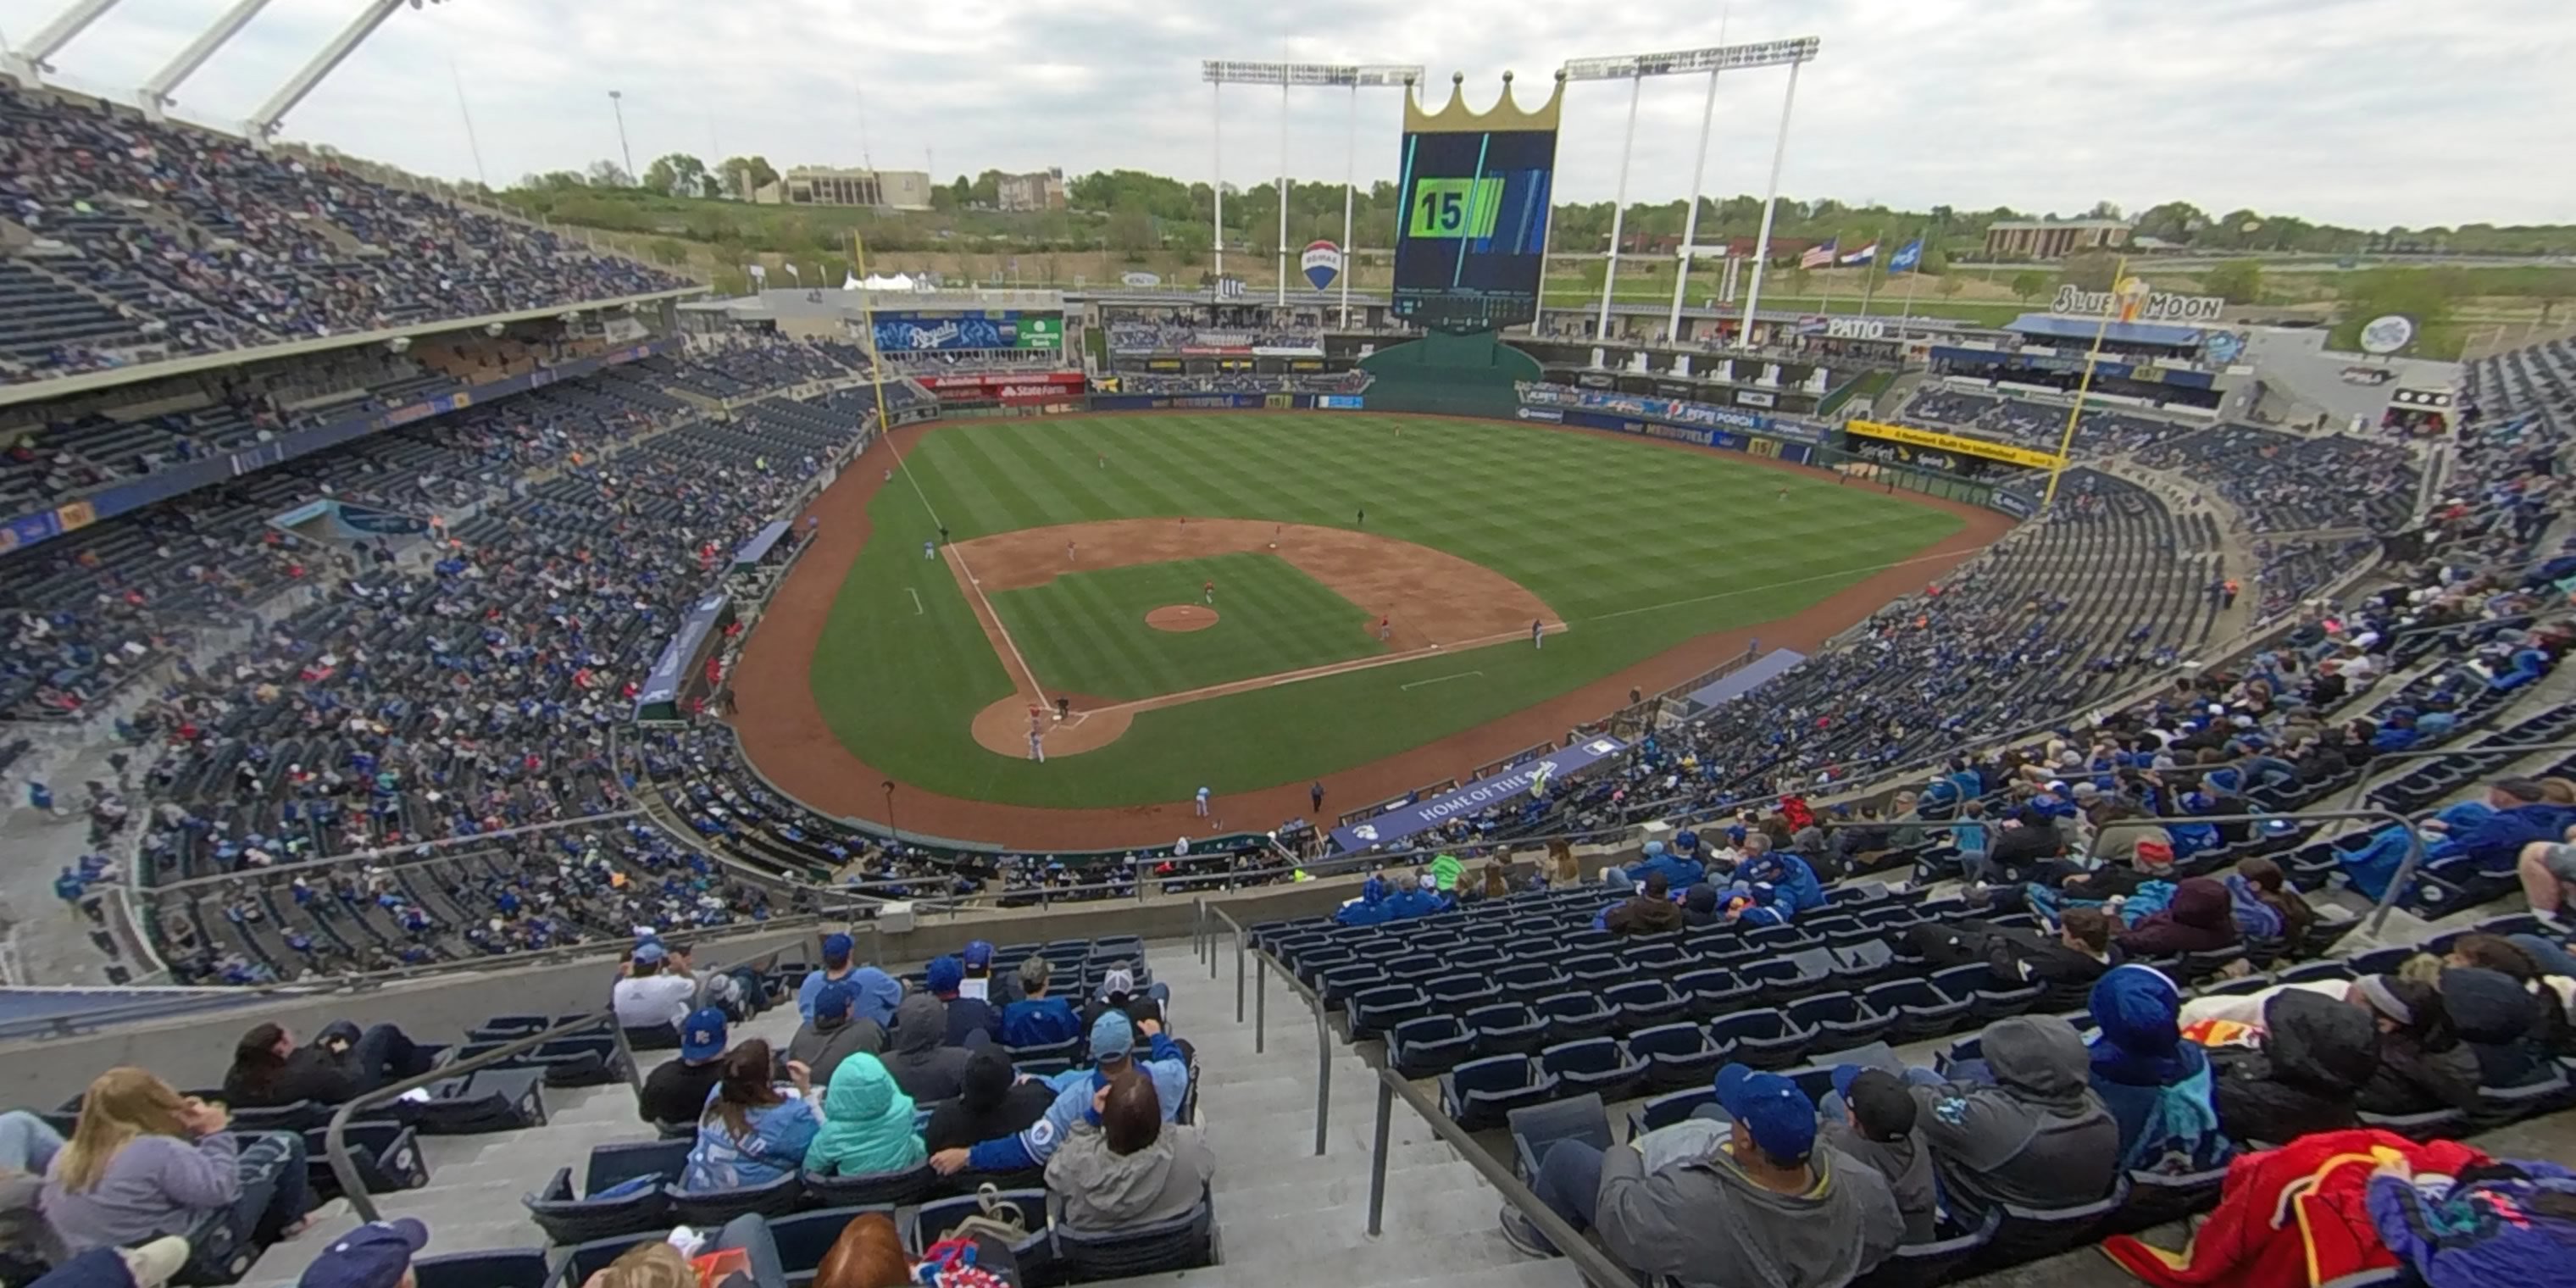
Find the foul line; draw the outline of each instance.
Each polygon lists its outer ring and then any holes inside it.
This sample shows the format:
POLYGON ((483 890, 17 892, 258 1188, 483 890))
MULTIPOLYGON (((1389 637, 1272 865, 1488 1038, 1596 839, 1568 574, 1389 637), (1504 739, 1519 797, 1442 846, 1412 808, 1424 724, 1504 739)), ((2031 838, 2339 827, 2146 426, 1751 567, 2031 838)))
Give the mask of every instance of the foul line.
POLYGON ((1002 643, 1016 669, 1017 679, 1025 681, 1025 694, 1033 703, 1045 704, 1045 692, 999 616, 980 587, 961 551, 954 544, 943 547, 942 553, 968 594, 989 637, 1002 643))
POLYGON ((1472 670, 1454 674, 1406 683, 1398 687, 1402 690, 1409 690, 1454 679, 1484 675, 1481 670, 1472 670))
POLYGON ((924 615, 925 611, 923 604, 916 589, 907 587, 907 593, 912 596, 916 609, 916 615, 924 615))

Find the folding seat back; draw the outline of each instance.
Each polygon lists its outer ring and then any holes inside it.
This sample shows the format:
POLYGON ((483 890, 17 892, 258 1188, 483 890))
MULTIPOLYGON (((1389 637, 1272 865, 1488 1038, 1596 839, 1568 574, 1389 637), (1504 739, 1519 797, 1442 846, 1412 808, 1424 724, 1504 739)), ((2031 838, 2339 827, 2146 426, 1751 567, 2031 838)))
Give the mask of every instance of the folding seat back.
POLYGON ((1597 994, 1577 989, 1539 999, 1533 1008, 1548 1024, 1548 1045, 1610 1035, 1616 1027, 1616 1015, 1597 994))
POLYGON ((1534 1177, 1549 1148, 1561 1141, 1573 1141, 1606 1151, 1614 1142, 1602 1097, 1587 1093, 1546 1104, 1515 1109, 1507 1115, 1507 1125, 1514 1143, 1517 1174, 1525 1183, 1534 1177))
POLYGON ((1446 972, 1448 968, 1438 954, 1414 953, 1390 960, 1385 965, 1385 975, 1388 983, 1419 984, 1446 972))
POLYGON ((1528 963, 1504 966, 1491 972, 1489 976, 1507 999, 1525 1003, 1566 990, 1571 984, 1570 977, 1553 965, 1528 963))
POLYGON ((522 1197, 532 1219, 554 1244, 576 1244, 669 1225, 667 1187, 678 1179, 693 1142, 681 1140, 613 1144, 594 1147, 586 1165, 582 1195, 572 1194, 570 1168, 561 1168, 543 1189, 522 1197))
POLYGON ((1946 1035, 1965 1024, 1972 1006, 1971 1000, 1953 998, 1924 978, 1900 978, 1873 985, 1860 995, 1863 1005, 1890 1017, 1891 1025, 1885 1040, 1899 1044, 1918 1042, 1946 1035))
POLYGON ((1850 992, 1834 992, 1813 995, 1790 1004, 1785 1013, 1793 1025, 1816 1030, 1816 1047, 1825 1050, 1843 1050, 1881 1040, 1892 1026, 1892 1018, 1870 1009, 1850 992))
POLYGON ((1976 1229, 1963 1233, 1951 1233, 1930 1242, 1902 1244, 1877 1266, 1852 1280, 1850 1288, 1933 1288, 1950 1280, 1989 1243, 2002 1218, 2001 1212, 1989 1212, 1976 1229))
POLYGON ((1684 1021, 1635 1031, 1628 1039, 1629 1053, 1646 1063, 1649 1086, 1656 1091, 1668 1091, 1707 1083, 1722 1064, 1726 1053, 1710 1038, 1704 1026, 1684 1021))
POLYGON ((2000 1219, 1994 1234, 1968 1265, 1970 1274, 1986 1274, 2038 1260, 2096 1240, 2101 1229, 2126 1204, 2130 1183, 2125 1175, 2118 1179, 2111 1194, 2097 1201, 2050 1208, 2031 1208, 2008 1204, 2000 1205, 2000 1219))
POLYGON ((2419 1142, 2456 1138, 2472 1129, 2470 1115, 2455 1109, 2443 1108, 2427 1112, 2404 1115, 2381 1115, 2363 1112, 2358 1116, 2362 1126, 2393 1132, 2419 1142))
POLYGON ((1376 987, 1384 981, 1384 972, 1381 963, 1366 961, 1355 961, 1325 969, 1322 973, 1317 990, 1319 996, 1327 1006, 1339 1006, 1360 990, 1376 987))
POLYGON ((415 1257, 411 1265, 416 1288, 546 1288, 549 1277, 545 1251, 537 1248, 516 1248, 415 1257))
POLYGON ((1824 989, 1830 977, 1827 971, 1816 964, 1793 956, 1753 961, 1735 968, 1739 977, 1754 983, 1759 991, 1759 1000, 1769 1006, 1780 1007, 1824 989))
POLYGON ((675 1026, 666 1023, 648 1026, 627 1026, 624 1031, 629 1050, 640 1051, 678 1050, 681 1045, 680 1034, 675 1026))
POLYGON ((413 1120, 422 1135, 456 1135, 517 1130, 544 1125, 543 1070, 484 1069, 464 1078, 433 1084, 430 1100, 411 1105, 413 1120))
POLYGON ((1688 1015, 1690 998, 1676 991, 1660 979, 1642 979, 1618 985, 1605 991, 1603 1000, 1613 1008, 1617 1018, 1617 1031, 1627 1033, 1681 1021, 1688 1015))
POLYGON ((1443 1013, 1415 1018, 1394 1026, 1388 1033, 1388 1058, 1402 1076, 1415 1079, 1436 1076, 1475 1054, 1476 1035, 1460 1018, 1443 1013))
POLYGON ((1215 1249, 1215 1221, 1211 1196, 1204 1194, 1189 1212, 1165 1220, 1106 1231, 1089 1231, 1060 1221, 1054 1228, 1054 1244, 1064 1274, 1075 1282, 1104 1282, 1182 1271, 1213 1264, 1215 1249))
POLYGON ((1639 1135, 1686 1120, 1700 1107, 1716 1104, 1714 1088, 1709 1084, 1653 1096, 1632 1112, 1630 1117, 1631 1139, 1639 1135))
POLYGON ((1795 1025, 1782 1010, 1764 1007, 1739 1011, 1712 1022, 1708 1030, 1713 1041, 1729 1052, 1729 1057, 1757 1069, 1784 1069, 1798 1064, 1816 1039, 1815 1030, 1795 1025))
POLYGON ((1360 1041, 1379 1036, 1396 1025, 1428 1013, 1430 1009, 1421 989, 1411 982, 1376 986, 1350 994, 1346 1008, 1352 1041, 1360 1041))
POLYGON ((1463 1014, 1470 1010, 1503 1000, 1503 992, 1498 984, 1478 974, 1461 972, 1444 975, 1430 980, 1425 987, 1429 1007, 1453 1014, 1463 1014))
POLYGON ((1632 1056, 1617 1039, 1602 1037, 1548 1047, 1540 1053, 1540 1067, 1558 1083, 1561 1090, 1570 1094, 1587 1092, 1599 1095, 1605 1102, 1632 1098, 1644 1086, 1647 1070, 1644 1062, 1632 1056))
POLYGON ((807 1171, 802 1176, 803 1191, 813 1201, 832 1208, 890 1207, 919 1201, 935 1191, 941 1183, 941 1176, 926 1163, 900 1171, 826 1176, 807 1171))
POLYGON ((1602 991, 1634 978, 1634 972, 1628 964, 1615 955, 1601 954, 1573 958, 1564 963, 1564 968, 1575 989, 1597 992, 1602 991))
POLYGON ((1464 1062, 1440 1079, 1444 1110, 1463 1126, 1473 1131, 1503 1125, 1510 1110, 1544 1102, 1552 1097, 1557 1085, 1536 1060, 1523 1056, 1499 1056, 1464 1062))
POLYGON ((1692 971, 1673 980, 1674 989, 1688 997, 1688 1014, 1695 1020, 1706 1022, 1757 1003, 1760 991, 1758 983, 1742 979, 1735 970, 1711 967, 1692 971))
MULTIPOLYGON (((351 1122, 342 1135, 366 1193, 376 1195, 417 1188, 428 1183, 430 1172, 424 1153, 418 1143, 416 1129, 396 1122, 351 1122)), ((303 1133, 307 1148, 308 1176, 325 1198, 339 1193, 339 1180, 326 1158, 327 1128, 314 1128, 303 1133)))
POLYGON ((1853 989, 1896 977, 1897 953, 1888 944, 1873 936, 1829 948, 1834 964, 1833 975, 1837 984, 1853 989))
POLYGON ((1551 1022, 1526 1005, 1516 1001, 1479 1007, 1467 1013, 1461 1021, 1472 1036, 1474 1056, 1490 1056, 1513 1054, 1534 1054, 1547 1043, 1551 1022))
POLYGON ((1679 940, 1666 940, 1630 948, 1625 954, 1631 977, 1653 977, 1664 978, 1683 973, 1698 966, 1697 958, 1679 940))
POLYGON ((796 1210, 805 1197, 799 1175, 790 1174, 764 1184, 691 1192, 668 1186, 673 1223, 695 1227, 719 1227, 742 1215, 784 1216, 796 1210))
POLYGON ((1468 944, 1447 954, 1447 964, 1450 971, 1489 977, 1497 969, 1507 964, 1511 959, 1497 944, 1468 944))

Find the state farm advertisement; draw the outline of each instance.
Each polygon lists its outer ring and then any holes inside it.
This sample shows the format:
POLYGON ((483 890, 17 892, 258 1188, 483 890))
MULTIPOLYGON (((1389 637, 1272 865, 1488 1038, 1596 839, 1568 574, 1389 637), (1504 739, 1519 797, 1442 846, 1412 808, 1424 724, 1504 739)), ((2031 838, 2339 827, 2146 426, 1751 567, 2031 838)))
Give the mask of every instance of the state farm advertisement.
POLYGON ((1009 403, 1033 403, 1079 399, 1086 391, 1086 377, 1080 372, 1005 372, 999 373, 943 374, 917 378, 943 400, 979 400, 1009 403))

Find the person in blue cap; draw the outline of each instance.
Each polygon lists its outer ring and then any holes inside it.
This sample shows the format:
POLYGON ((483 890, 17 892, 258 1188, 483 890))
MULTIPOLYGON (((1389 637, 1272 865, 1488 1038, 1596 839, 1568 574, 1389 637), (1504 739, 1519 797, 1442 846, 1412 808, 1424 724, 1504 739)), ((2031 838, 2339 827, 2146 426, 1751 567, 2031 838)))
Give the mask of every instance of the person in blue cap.
POLYGON ((693 1012, 682 1026, 680 1057, 661 1064, 647 1078, 638 1100, 640 1117, 646 1122, 676 1126, 696 1123, 711 1092, 721 1078, 728 1037, 727 1019, 721 1010, 710 1007, 693 1012))
MULTIPOLYGON (((1665 876, 1667 889, 1682 890, 1700 882, 1704 874, 1704 866, 1698 861, 1677 856, 1669 852, 1663 841, 1646 842, 1640 861, 1624 869, 1625 878, 1632 884, 1643 882, 1650 873, 1660 872, 1665 876)), ((1694 832, 1691 837, 1695 849, 1697 837, 1694 832)))
POLYGON ((1043 1118, 1015 1135, 980 1142, 968 1148, 951 1148, 932 1154, 930 1162, 943 1176, 969 1169, 988 1174, 1010 1173, 1043 1166, 1080 1120, 1098 1124, 1095 1097, 1113 1076, 1132 1065, 1153 1080, 1164 1121, 1175 1122, 1188 1094, 1191 1078, 1187 1056, 1153 1019, 1133 1024, 1122 1011, 1104 1011, 1093 1023, 1089 1041, 1094 1067, 1071 1070, 1044 1080, 1057 1094, 1043 1118), (1148 1051, 1139 1059, 1133 1049, 1139 1031, 1148 1039, 1148 1051))
POLYGON ((810 972, 799 985, 798 1006, 802 1020, 812 1020, 815 998, 825 982, 848 979, 857 991, 852 1018, 871 1020, 883 1027, 890 1027, 903 994, 901 983, 876 966, 855 964, 853 938, 844 932, 827 935, 822 944, 824 967, 810 972))
POLYGON ((428 1243, 429 1233, 425 1224, 415 1218, 365 1223, 329 1244, 304 1271, 297 1288, 414 1288, 413 1258, 428 1243))
MULTIPOLYGON (((1816 1105, 1793 1080, 1730 1063, 1715 1078, 1716 1099, 1729 1122, 1693 1119, 1605 1150, 1581 1141, 1556 1141, 1541 1160, 1530 1187, 1550 1211, 1577 1230, 1596 1232, 1611 1257, 1641 1275, 1686 1277, 1692 1283, 1777 1286, 1846 1283, 1878 1264, 1902 1242, 1907 1227, 1885 1179, 1873 1168, 1819 1142, 1816 1105)), ((1533 1256, 1556 1256, 1556 1249, 1528 1216, 1507 1204, 1502 1213, 1502 1233, 1518 1250, 1533 1256)))
POLYGON ((996 950, 993 944, 984 940, 973 940, 959 954, 965 971, 960 994, 980 999, 990 1004, 998 1013, 1017 997, 1012 981, 995 979, 992 971, 996 950))
POLYGON ((925 972, 927 990, 945 1004, 946 1020, 943 1043, 952 1046, 973 1046, 983 1042, 999 1041, 1001 1036, 1001 1016, 999 1010, 981 998, 964 994, 965 966, 957 956, 942 956, 930 962, 925 972))
POLYGON ((183 1269, 192 1251, 185 1238, 169 1235, 134 1247, 98 1247, 65 1260, 31 1283, 30 1288, 162 1288, 183 1269))

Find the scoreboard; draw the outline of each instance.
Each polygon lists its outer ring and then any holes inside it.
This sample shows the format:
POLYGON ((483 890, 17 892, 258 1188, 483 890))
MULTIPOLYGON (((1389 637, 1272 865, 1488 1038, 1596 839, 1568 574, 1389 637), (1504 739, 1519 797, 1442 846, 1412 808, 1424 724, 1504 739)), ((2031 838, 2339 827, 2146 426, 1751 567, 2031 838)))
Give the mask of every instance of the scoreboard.
POLYGON ((1454 83, 1450 102, 1438 112, 1426 112, 1408 96, 1401 160, 1401 203, 1397 233, 1392 313, 1427 329, 1456 333, 1490 331, 1534 321, 1545 259, 1562 80, 1542 110, 1524 113, 1512 102, 1508 76, 1503 96, 1494 108, 1482 114, 1469 111, 1454 83))

